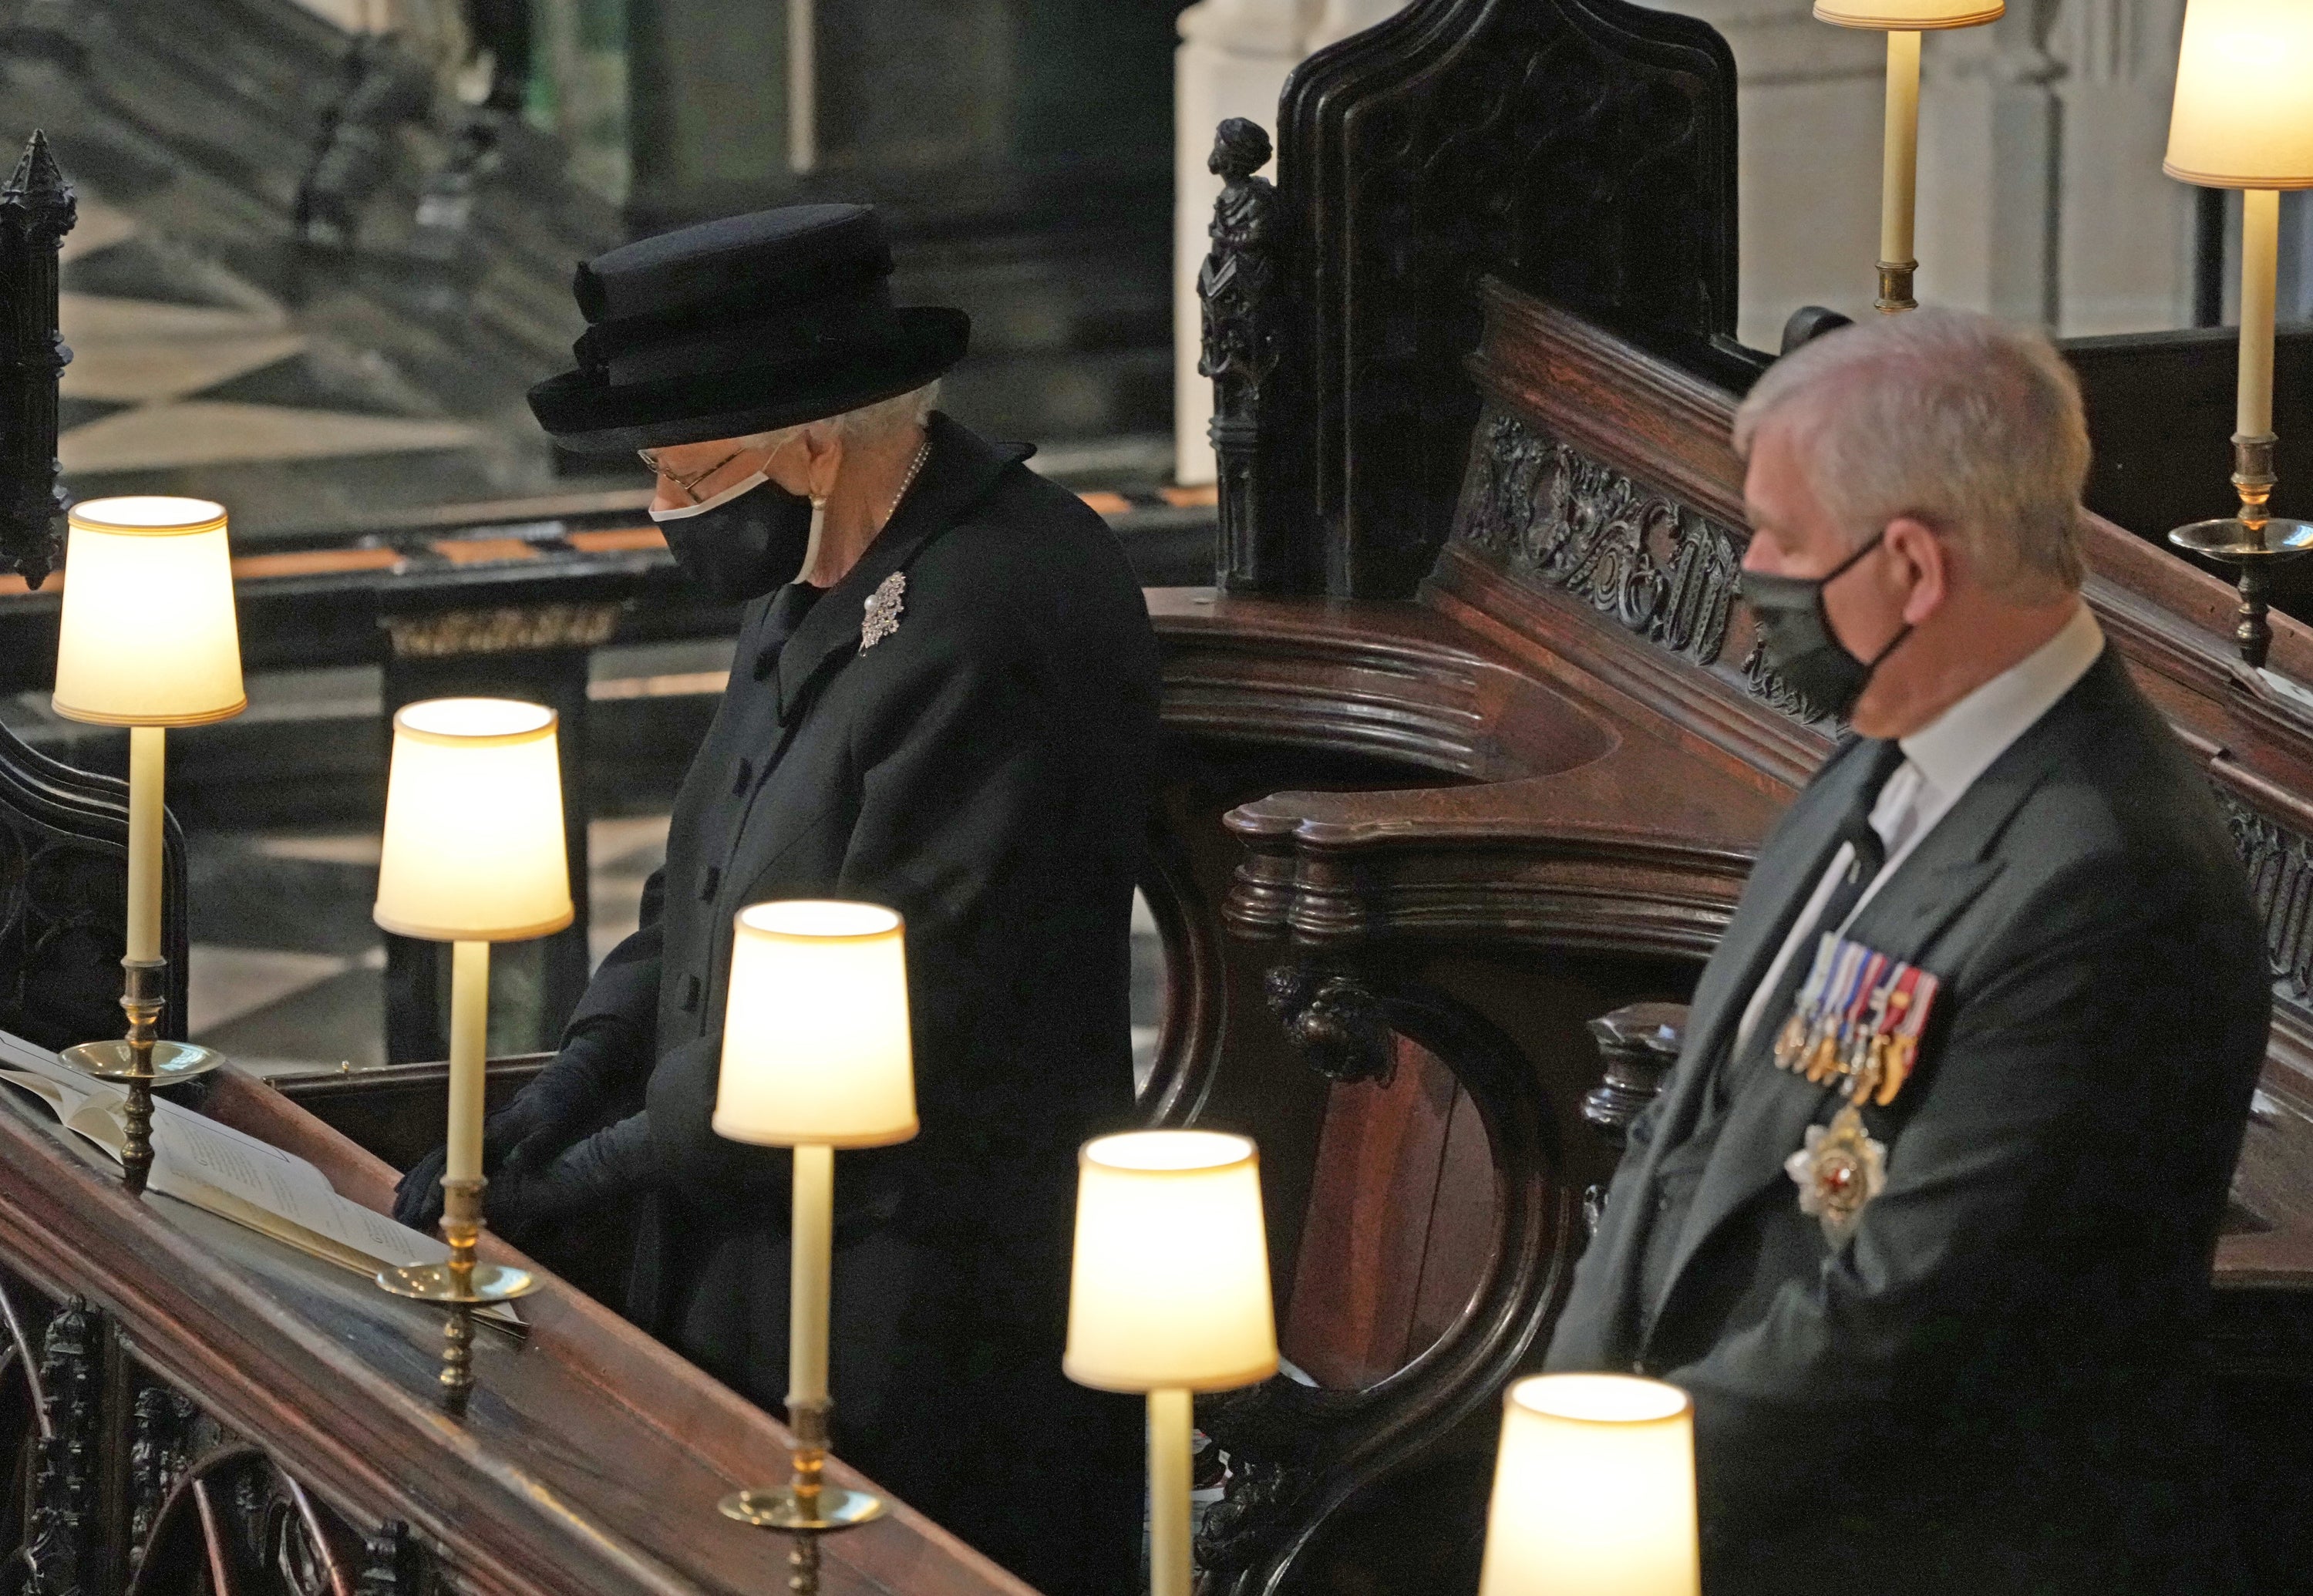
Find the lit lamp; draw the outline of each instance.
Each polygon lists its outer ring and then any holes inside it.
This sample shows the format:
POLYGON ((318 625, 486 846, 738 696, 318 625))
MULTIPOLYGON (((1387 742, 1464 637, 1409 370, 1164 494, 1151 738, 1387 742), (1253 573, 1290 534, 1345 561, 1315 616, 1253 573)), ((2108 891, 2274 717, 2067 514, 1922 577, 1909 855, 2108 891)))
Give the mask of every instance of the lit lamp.
POLYGON ((1922 31, 1982 25, 1997 20, 2004 13, 2004 0, 1816 0, 1814 16, 1838 26, 1886 32, 1886 60, 1878 310, 1887 313, 1914 309, 1913 281, 1918 264, 1914 253, 1919 92, 1922 31))
POLYGON ((1511 1385, 1507 1394, 1478 1596, 1698 1596, 1700 1581, 1691 1402, 1683 1391, 1667 1384, 1621 1375, 1562 1374, 1528 1378, 1511 1385))
POLYGON ((1255 1145, 1242 1136, 1200 1131, 1146 1131, 1096 1138, 1081 1149, 1065 1373, 1092 1389, 1147 1394, 1151 1596, 1189 1596, 1192 1576, 1190 1509, 1192 1393, 1236 1388, 1267 1379, 1279 1366, 1255 1145))
POLYGON ((2272 639, 2266 615, 2273 561, 2313 548, 2313 527, 2301 521, 2271 518, 2266 508, 2275 483, 2272 403, 2280 190, 2313 188, 2313 6, 2305 0, 2187 0, 2164 172, 2189 184, 2243 190, 2242 279, 2233 481, 2241 505, 2237 516, 2195 523, 2169 533, 2170 541, 2180 548, 2238 568, 2241 596, 2235 637, 2243 658, 2253 667, 2262 667, 2272 639))
POLYGON ((245 708, 224 508, 214 502, 166 496, 90 500, 71 509, 53 705, 58 714, 78 721, 128 727, 130 740, 127 941, 123 1004, 128 1021, 125 1040, 83 1044, 65 1050, 63 1061, 90 1075, 126 1084, 124 1179, 132 1194, 144 1191, 152 1161, 150 1133, 153 1084, 198 1075, 221 1061, 213 1050, 155 1039, 164 1001, 166 965, 161 950, 165 728, 205 724, 230 718, 245 708))
POLYGON ((871 1495, 823 1485, 831 1404, 828 1375, 834 1150, 890 1146, 917 1134, 902 919, 889 909, 853 902, 790 901, 753 904, 736 914, 717 1095, 710 1126, 726 1140, 793 1150, 788 1417, 795 1442, 789 1486, 740 1491, 718 1503, 728 1518, 795 1534, 790 1586, 800 1596, 818 1589, 820 1535, 862 1524, 882 1514, 884 1503, 871 1495))
POLYGON ((473 1384, 471 1351, 474 1308, 526 1294, 536 1283, 526 1271, 475 1260, 481 1218, 483 1122, 490 942, 535 939, 572 922, 555 711, 540 705, 497 699, 452 698, 412 703, 396 713, 374 921, 389 933, 453 944, 449 1094, 442 1230, 451 1250, 447 1263, 387 1269, 378 1283, 398 1295, 450 1307, 441 1375, 445 1406, 462 1415, 473 1384))

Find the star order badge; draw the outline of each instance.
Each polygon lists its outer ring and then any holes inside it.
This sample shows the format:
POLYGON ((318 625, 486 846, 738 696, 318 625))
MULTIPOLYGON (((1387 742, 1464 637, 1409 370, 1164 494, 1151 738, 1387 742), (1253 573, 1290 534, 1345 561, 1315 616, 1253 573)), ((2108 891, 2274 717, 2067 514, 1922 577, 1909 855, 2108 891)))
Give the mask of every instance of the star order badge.
POLYGON ((1829 1243, 1838 1248, 1852 1234, 1865 1207, 1886 1186, 1886 1146, 1869 1135, 1860 1113, 1865 1105, 1888 1106, 1911 1077, 1924 1027, 1939 984, 1935 975, 1844 939, 1825 933, 1792 1012, 1777 1034, 1772 1054, 1777 1066, 1819 1086, 1838 1085, 1845 1102, 1828 1124, 1808 1127, 1804 1147, 1785 1160, 1785 1171, 1798 1186, 1801 1212, 1819 1219, 1829 1243))
POLYGON ((906 579, 905 571, 894 571, 884 580, 864 602, 865 612, 861 629, 860 648, 864 651, 896 632, 903 613, 906 579))
POLYGON ((1840 1246, 1851 1235, 1866 1205, 1886 1185, 1886 1147, 1868 1134, 1854 1103, 1843 1107, 1828 1125, 1809 1125, 1803 1148, 1786 1160, 1785 1171, 1798 1186, 1799 1206, 1803 1214, 1817 1218, 1833 1247, 1840 1246))

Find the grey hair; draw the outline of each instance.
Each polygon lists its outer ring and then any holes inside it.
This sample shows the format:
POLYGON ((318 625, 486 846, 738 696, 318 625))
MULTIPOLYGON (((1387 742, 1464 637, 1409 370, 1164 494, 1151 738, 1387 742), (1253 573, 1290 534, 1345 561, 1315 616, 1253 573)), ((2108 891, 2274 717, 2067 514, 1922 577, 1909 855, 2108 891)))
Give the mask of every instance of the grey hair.
POLYGON ((1762 427, 1779 419, 1794 428, 1802 467, 1819 501, 1860 546, 1898 516, 1915 516, 1962 547, 1977 577, 1994 591, 2029 600, 2078 589, 2083 578, 2081 496, 2091 454, 2078 380, 2045 335, 1978 313, 1932 308, 1871 320, 1821 336, 1771 366, 1736 413, 1733 445, 1746 460, 1762 427))
POLYGON ((937 379, 922 387, 822 419, 751 436, 738 441, 750 448, 770 449, 814 426, 831 427, 846 443, 870 442, 924 423, 938 401, 941 384, 937 379))

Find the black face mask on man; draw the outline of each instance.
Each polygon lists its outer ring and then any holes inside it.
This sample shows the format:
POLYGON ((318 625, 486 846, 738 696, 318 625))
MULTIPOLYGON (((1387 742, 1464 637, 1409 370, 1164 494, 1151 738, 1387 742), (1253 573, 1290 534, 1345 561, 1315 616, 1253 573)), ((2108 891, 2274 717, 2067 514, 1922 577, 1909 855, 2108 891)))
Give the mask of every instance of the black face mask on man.
POLYGON ((1874 658, 1865 662, 1841 644, 1831 624, 1824 595, 1828 585, 1884 544, 1885 532, 1821 578, 1798 578, 1744 570, 1740 576, 1740 595, 1754 613, 1766 662, 1812 718, 1845 719, 1880 665, 1908 638, 1913 629, 1907 623, 1874 658))
POLYGON ((808 565, 818 530, 818 517, 812 501, 786 491, 760 472, 696 505, 649 512, 661 529, 676 563, 687 578, 718 603, 741 604, 796 579, 808 565))

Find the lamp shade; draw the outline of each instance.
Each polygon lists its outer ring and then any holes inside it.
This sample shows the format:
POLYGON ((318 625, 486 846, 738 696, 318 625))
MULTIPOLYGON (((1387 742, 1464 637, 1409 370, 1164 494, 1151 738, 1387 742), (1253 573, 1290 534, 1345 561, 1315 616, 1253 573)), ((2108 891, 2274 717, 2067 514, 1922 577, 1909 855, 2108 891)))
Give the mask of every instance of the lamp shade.
POLYGON ((2313 6, 2305 0, 2187 0, 2164 172, 2175 178, 2206 187, 2281 190, 2313 187, 2313 6))
POLYGON ((229 718, 245 707, 224 509, 210 500, 144 496, 90 500, 71 509, 53 704, 58 715, 101 724, 163 727, 203 724, 229 718))
POLYGON ((2004 0, 1816 0, 1813 13, 1817 20, 1845 27, 1889 31, 1913 31, 1969 27, 1992 22, 2004 15, 2004 0))
POLYGON ((736 914, 717 1097, 710 1124, 717 1133, 731 1140, 769 1145, 862 1148, 904 1142, 917 1133, 902 921, 895 912, 876 905, 828 901, 792 901, 753 904, 736 914))
POLYGON ((1698 1596, 1700 1581, 1691 1401, 1676 1387, 1626 1375, 1561 1374, 1523 1379, 1507 1391, 1479 1596, 1698 1596))
POLYGON ((527 939, 561 930, 573 921, 555 713, 543 706, 506 700, 453 697, 409 704, 396 713, 374 922, 391 933, 441 941, 492 941, 527 939))
POLYGON ((1244 1137, 1209 1132, 1147 1131, 1096 1138, 1081 1149, 1065 1373, 1082 1385, 1115 1391, 1217 1390, 1249 1384, 1276 1372, 1278 1357, 1255 1144, 1244 1137))

